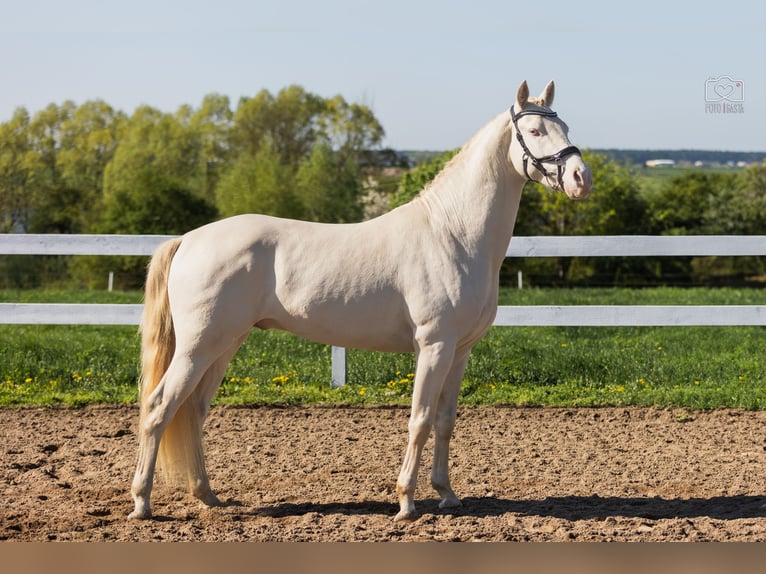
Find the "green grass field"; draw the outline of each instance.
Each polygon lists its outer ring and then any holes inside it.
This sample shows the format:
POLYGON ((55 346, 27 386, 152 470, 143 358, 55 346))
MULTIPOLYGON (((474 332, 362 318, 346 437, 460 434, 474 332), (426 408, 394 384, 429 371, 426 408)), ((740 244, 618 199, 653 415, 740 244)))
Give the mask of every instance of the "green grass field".
MULTIPOLYGON (((614 328, 592 327, 496 327, 474 348, 461 391, 461 403, 579 406, 612 405, 650 405, 704 409, 720 407, 766 408, 766 327, 660 327, 614 328)), ((28 326, 0 325, 0 405, 81 405, 93 403, 128 403, 136 401, 139 349, 135 327, 89 326, 28 326)), ((330 389, 330 349, 280 332, 254 332, 233 360, 215 401, 220 404, 408 403, 412 388, 414 361, 412 355, 349 351, 348 383, 343 389, 330 389)), ((503 289, 500 304, 765 304, 766 290, 655 288, 651 289, 503 289)), ((140 302, 142 294, 77 291, 0 292, 0 302, 140 302)))

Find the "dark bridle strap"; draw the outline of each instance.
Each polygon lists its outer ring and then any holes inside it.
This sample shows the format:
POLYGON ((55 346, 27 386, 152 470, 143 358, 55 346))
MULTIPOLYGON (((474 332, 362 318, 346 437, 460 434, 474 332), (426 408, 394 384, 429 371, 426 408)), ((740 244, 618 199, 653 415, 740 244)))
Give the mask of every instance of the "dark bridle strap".
POLYGON ((523 110, 517 114, 511 105, 510 112, 511 117, 516 133, 516 137, 524 152, 523 161, 524 173, 528 180, 533 181, 528 172, 528 162, 530 161, 537 170, 546 178, 556 175, 556 188, 563 190, 564 159, 570 155, 576 154, 581 155, 580 149, 573 145, 568 146, 553 154, 538 158, 530 151, 525 142, 517 123, 518 119, 526 115, 536 115, 546 117, 557 117, 557 113, 551 110, 523 110), (542 163, 554 163, 557 167, 556 173, 549 172, 542 163))
POLYGON ((517 114, 514 112, 513 105, 510 109, 512 119, 516 124, 516 120, 527 115, 537 115, 545 117, 557 117, 558 115, 556 111, 550 110, 523 110, 517 114))
POLYGON ((540 162, 557 162, 563 159, 569 155, 576 154, 581 154, 580 149, 573 145, 567 147, 554 154, 553 154, 536 159, 540 162))

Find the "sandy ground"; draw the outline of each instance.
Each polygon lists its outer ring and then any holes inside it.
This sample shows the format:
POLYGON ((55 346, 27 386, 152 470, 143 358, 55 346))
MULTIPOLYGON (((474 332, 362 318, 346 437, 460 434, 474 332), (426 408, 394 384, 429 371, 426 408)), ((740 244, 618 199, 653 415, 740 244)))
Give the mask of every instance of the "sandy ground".
POLYGON ((133 507, 129 492, 136 452, 136 407, 92 407, 83 409, 0 409, 0 540, 188 541, 766 541, 766 412, 725 410, 703 413, 634 408, 572 409, 538 408, 461 408, 452 443, 451 470, 454 489, 464 499, 462 508, 442 512, 428 481, 432 441, 427 444, 417 492, 419 519, 409 523, 392 523, 397 507, 394 487, 405 446, 408 408, 214 408, 205 427, 209 474, 224 507, 207 509, 188 496, 157 484, 152 500, 155 520, 130 522, 126 517, 133 507))

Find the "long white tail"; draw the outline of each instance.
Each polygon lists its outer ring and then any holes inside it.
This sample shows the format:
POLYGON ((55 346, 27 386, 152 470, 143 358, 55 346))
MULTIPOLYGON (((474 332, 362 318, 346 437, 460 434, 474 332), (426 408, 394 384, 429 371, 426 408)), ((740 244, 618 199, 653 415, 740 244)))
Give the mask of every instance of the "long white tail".
MULTIPOLYGON (((149 413, 149 399, 167 371, 175 351, 175 334, 169 302, 167 284, 171 263, 181 243, 181 237, 163 243, 154 254, 149 265, 146 282, 144 307, 141 325, 141 374, 140 381, 141 425, 149 413)), ((162 475, 169 484, 194 486, 193 482, 204 472, 204 455, 202 447, 201 422, 193 393, 181 406, 163 434, 158 452, 157 465, 162 475)))

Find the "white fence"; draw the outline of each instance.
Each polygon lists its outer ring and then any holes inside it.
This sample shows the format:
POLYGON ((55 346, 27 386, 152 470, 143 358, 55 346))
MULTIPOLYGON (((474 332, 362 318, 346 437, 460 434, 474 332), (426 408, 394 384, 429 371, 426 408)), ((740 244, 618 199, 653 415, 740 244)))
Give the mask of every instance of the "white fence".
MULTIPOLYGON (((701 326, 766 325, 766 305, 674 306, 499 306, 494 326, 701 326)), ((513 237, 506 254, 507 257, 631 256, 766 256, 766 236, 593 236, 589 237, 513 237)), ((158 245, 173 236, 0 234, 0 255, 150 255, 158 245)), ((143 306, 124 304, 40 304, 0 303, 0 324, 69 324, 138 325, 143 306)), ((332 352, 332 386, 342 386, 346 379, 346 349, 333 347, 332 352)))

